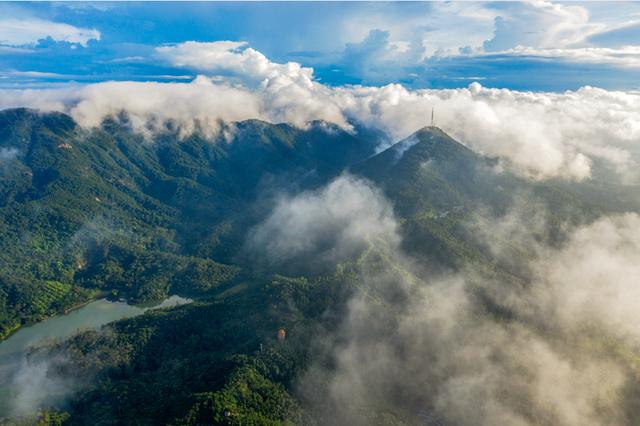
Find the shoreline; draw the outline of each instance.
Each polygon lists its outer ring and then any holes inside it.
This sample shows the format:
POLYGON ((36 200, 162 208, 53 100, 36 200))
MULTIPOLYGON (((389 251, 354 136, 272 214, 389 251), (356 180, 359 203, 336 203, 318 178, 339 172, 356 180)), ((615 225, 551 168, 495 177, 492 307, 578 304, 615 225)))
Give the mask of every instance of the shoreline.
MULTIPOLYGON (((1 344, 22 329, 38 324, 51 319, 57 316, 64 315, 68 315, 94 302, 104 299, 116 302, 116 301, 108 299, 111 293, 110 291, 100 291, 89 299, 65 309, 49 315, 47 315, 36 321, 32 321, 22 324, 18 323, 10 332, 0 338, 0 344, 1 344)), ((171 294, 164 299, 160 299, 156 301, 152 301, 136 304, 132 304, 127 301, 122 302, 129 305, 148 309, 154 307, 156 302, 162 303, 163 300, 175 296, 186 298, 192 301, 198 298, 195 296, 188 296, 177 294, 171 294), (149 303, 153 305, 146 307, 140 305, 150 304, 149 303)))
POLYGON ((103 291, 99 291, 96 295, 80 303, 52 314, 43 316, 42 318, 36 321, 30 321, 23 324, 17 323, 15 327, 10 330, 6 335, 0 336, 0 344, 10 338, 14 334, 23 328, 31 326, 42 322, 50 319, 59 315, 67 315, 91 303, 106 297, 109 295, 109 292, 103 291))
POLYGON ((87 305, 95 301, 99 300, 108 296, 109 292, 105 292, 103 291, 101 292, 95 296, 85 301, 70 307, 57 314, 50 316, 45 319, 48 319, 54 316, 62 314, 66 315, 87 305))

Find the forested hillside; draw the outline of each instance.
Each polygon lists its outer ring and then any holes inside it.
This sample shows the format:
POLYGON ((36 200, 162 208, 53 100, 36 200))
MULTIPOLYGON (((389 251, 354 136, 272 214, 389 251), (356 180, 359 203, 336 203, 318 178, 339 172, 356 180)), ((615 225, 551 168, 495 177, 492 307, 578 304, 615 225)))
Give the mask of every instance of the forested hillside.
POLYGON ((307 131, 255 121, 238 123, 229 135, 211 141, 196 135, 183 139, 170 129, 150 141, 130 131, 125 117, 107 122, 100 129, 82 130, 67 115, 18 109, 0 112, 0 149, 2 153, 0 176, 0 323, 3 337, 23 324, 63 310, 105 292, 136 302, 160 299, 168 293, 200 294, 231 281, 239 272, 235 255, 242 226, 253 221, 256 214, 250 206, 275 186, 313 185, 338 173, 345 165, 369 155, 370 145, 325 123, 313 123, 307 131))
MULTIPOLYGON (((291 424, 445 424, 435 401, 411 389, 398 389, 394 402, 372 392, 371 398, 345 405, 324 396, 344 384, 332 375, 345 362, 366 365, 373 350, 411 366, 412 345, 399 337, 407 310, 424 297, 426 282, 454 274, 467 274, 473 315, 503 324, 517 323, 527 316, 496 295, 498 289, 524 291, 535 279, 535 268, 523 267, 539 246, 560 247, 568 238, 566 228, 591 222, 600 215, 640 210, 640 194, 622 185, 593 181, 529 180, 499 167, 499 160, 476 153, 435 127, 426 127, 382 152, 376 152, 378 142, 324 122, 313 122, 305 129, 253 120, 229 124, 213 139, 197 132, 185 137, 168 125, 164 133, 147 136, 132 132, 124 114, 90 130, 78 127, 67 115, 21 109, 0 111, 0 316, 3 338, 22 324, 40 320, 102 294, 134 303, 155 300, 177 293, 197 298, 191 305, 154 311, 35 350, 29 357, 33 364, 46 361, 50 375, 73 385, 67 402, 24 418, 25 423, 110 425, 291 424), (532 227, 530 240, 515 239, 517 228, 501 234, 501 227, 522 198, 531 200, 545 212, 544 226, 532 227), (353 360, 339 351, 354 346, 368 349, 353 360), (369 328, 353 337, 354 318, 364 318, 369 328), (392 347, 370 344, 378 338, 392 347), (497 252, 494 243, 508 248, 497 252)), ((528 411, 519 394, 511 397, 526 418, 543 423, 549 420, 528 411)), ((584 347, 614 345, 610 340, 595 338, 584 347)), ((406 373, 389 362, 389 375, 397 378, 406 373)), ((619 414, 633 420, 633 411, 619 414)), ((536 216, 532 207, 523 216, 536 216)))

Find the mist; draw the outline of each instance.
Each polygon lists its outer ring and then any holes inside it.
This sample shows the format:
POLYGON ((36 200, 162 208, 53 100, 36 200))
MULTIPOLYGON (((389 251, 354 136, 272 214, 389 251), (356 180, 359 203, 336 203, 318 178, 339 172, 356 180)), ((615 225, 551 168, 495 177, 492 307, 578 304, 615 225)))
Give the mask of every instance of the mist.
POLYGON ((398 222, 386 200, 370 183, 344 176, 324 189, 282 200, 256 234, 255 241, 284 263, 302 252, 316 260, 335 252, 343 256, 363 241, 373 242, 369 247, 381 246, 391 257, 383 263, 360 262, 361 289, 348 302, 347 314, 338 329, 314 339, 311 367, 297 380, 296 393, 321 424, 375 424, 396 421, 434 425, 556 424, 561 425, 631 425, 639 402, 637 366, 640 331, 636 301, 640 299, 640 216, 633 213, 605 217, 580 225, 564 224, 555 243, 542 238, 548 227, 548 213, 532 199, 520 199, 507 214, 496 218, 479 211, 465 224, 498 262, 511 268, 491 271, 469 264, 461 270, 434 274, 401 250, 398 222), (343 202, 342 194, 353 200, 357 208, 343 202), (368 226, 359 226, 351 217, 357 217, 368 226), (330 238, 319 245, 317 239, 321 235, 330 238), (523 271, 517 276, 509 274, 510 269, 523 271))
POLYGON ((322 189, 310 190, 294 195, 283 195, 279 196, 272 211, 264 221, 249 231, 247 245, 248 249, 268 263, 272 267, 281 267, 286 266, 299 270, 321 270, 350 259, 362 252, 373 241, 381 239, 389 242, 394 245, 398 243, 397 226, 391 206, 378 189, 366 180, 349 175, 342 175, 322 189), (310 255, 314 261, 309 262, 310 255))
POLYGON ((0 148, 0 172, 5 172, 10 169, 11 165, 14 160, 18 158, 19 152, 16 148, 0 148))
POLYGON ((36 349, 2 361, 3 381, 7 382, 9 391, 2 399, 2 405, 10 411, 6 413, 16 419, 32 416, 41 410, 53 407, 64 407, 65 403, 78 391, 82 389, 85 384, 82 378, 70 373, 71 364, 68 357, 64 353, 42 349, 36 349))

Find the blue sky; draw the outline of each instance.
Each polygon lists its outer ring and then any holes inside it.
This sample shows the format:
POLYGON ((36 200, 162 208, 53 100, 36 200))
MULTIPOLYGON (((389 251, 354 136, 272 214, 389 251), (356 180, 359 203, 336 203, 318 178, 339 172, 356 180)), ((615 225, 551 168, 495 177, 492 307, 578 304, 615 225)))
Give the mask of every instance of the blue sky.
POLYGON ((431 111, 435 108, 437 125, 478 152, 502 159, 501 165, 533 179, 562 178, 577 180, 590 179, 595 164, 603 164, 629 182, 640 182, 640 78, 640 2, 620 3, 530 1, 526 2, 274 3, 80 3, 0 3, 0 108, 28 107, 44 111, 63 111, 85 128, 99 126, 105 118, 127 113, 132 129, 151 139, 169 123, 183 135, 198 132, 212 138, 226 130, 220 124, 255 119, 304 127, 312 120, 329 121, 349 131, 362 127, 378 129, 391 142, 401 140, 429 122, 431 111))
POLYGON ((90 3, 0 3, 0 88, 34 88, 114 80, 123 81, 187 81, 203 71, 195 64, 186 66, 158 53, 158 49, 190 41, 206 42, 223 41, 245 42, 239 49, 254 48, 275 63, 296 62, 313 69, 316 81, 335 86, 346 84, 381 85, 398 82, 410 88, 444 88, 465 87, 477 80, 484 86, 526 90, 563 91, 588 85, 611 89, 638 89, 640 85, 640 3, 553 3, 549 2, 509 3, 450 2, 421 3, 90 3))

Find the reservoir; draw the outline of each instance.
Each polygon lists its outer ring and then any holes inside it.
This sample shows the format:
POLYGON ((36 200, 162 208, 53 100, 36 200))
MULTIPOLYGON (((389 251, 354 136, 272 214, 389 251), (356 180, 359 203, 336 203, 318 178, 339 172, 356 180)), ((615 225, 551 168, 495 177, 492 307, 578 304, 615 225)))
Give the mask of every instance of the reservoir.
POLYGON ((21 328, 0 344, 0 365, 4 356, 17 352, 23 351, 29 347, 43 343, 50 339, 60 339, 68 337, 82 330, 96 329, 110 322, 139 315, 150 309, 154 309, 175 306, 191 302, 189 299, 174 295, 155 305, 130 305, 124 302, 113 302, 106 299, 99 299, 67 314, 61 314, 35 324, 21 328))
POLYGON ((14 380, 17 372, 24 363, 27 350, 31 347, 39 346, 51 340, 64 339, 84 330, 97 329, 110 322, 143 314, 147 310, 176 306, 193 302, 190 299, 174 295, 156 304, 130 305, 124 302, 115 302, 104 299, 99 299, 66 314, 61 314, 35 324, 21 328, 0 344, 0 420, 12 411, 12 401, 20 391, 20 387, 14 380))

